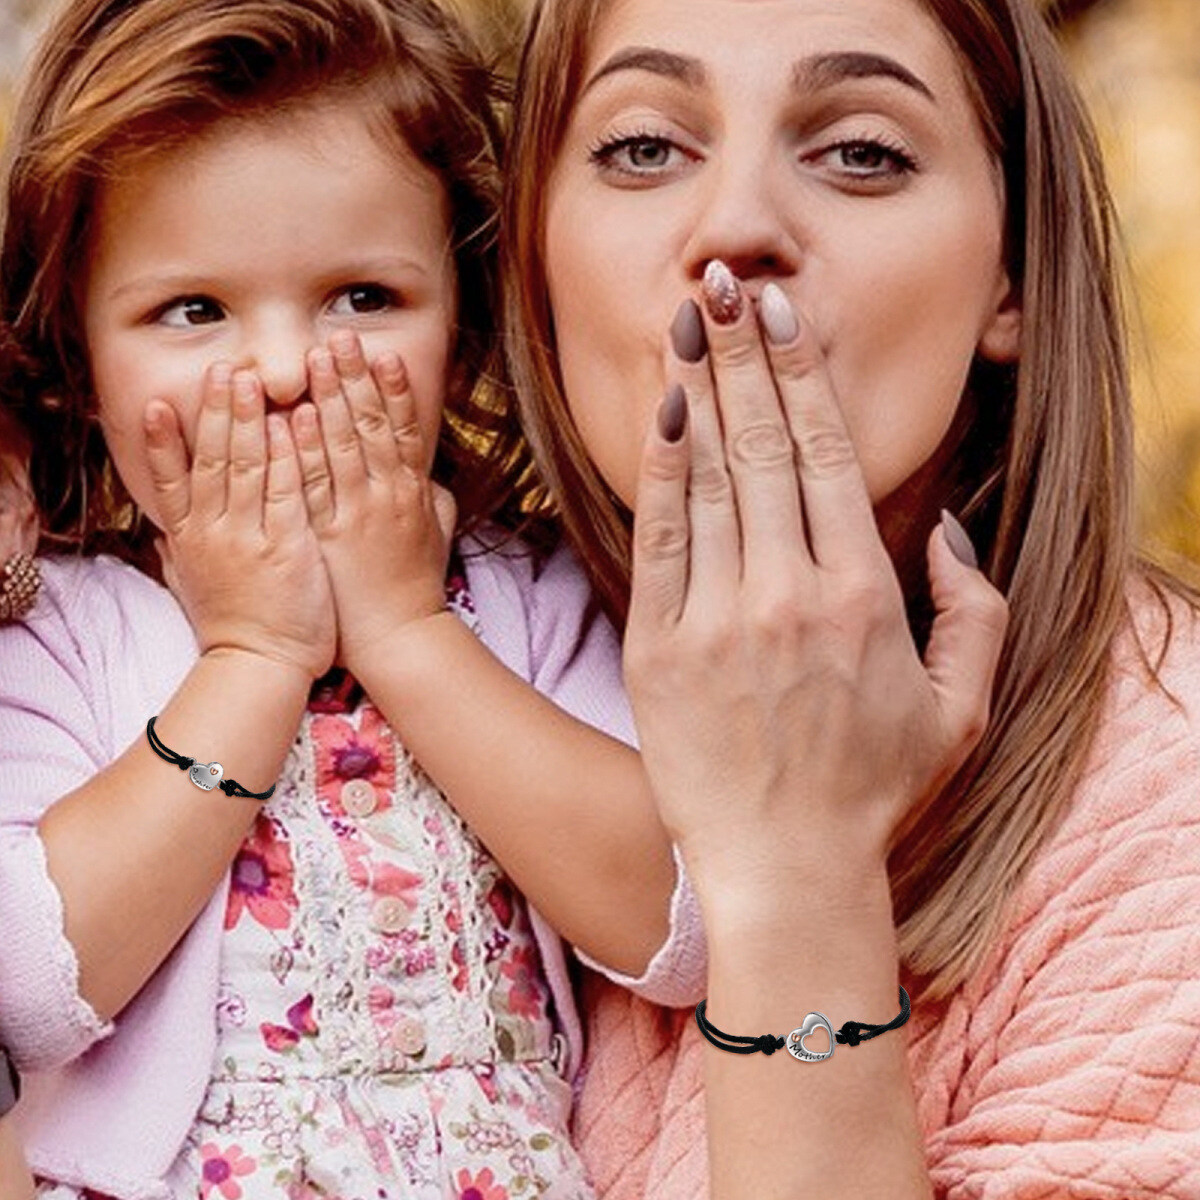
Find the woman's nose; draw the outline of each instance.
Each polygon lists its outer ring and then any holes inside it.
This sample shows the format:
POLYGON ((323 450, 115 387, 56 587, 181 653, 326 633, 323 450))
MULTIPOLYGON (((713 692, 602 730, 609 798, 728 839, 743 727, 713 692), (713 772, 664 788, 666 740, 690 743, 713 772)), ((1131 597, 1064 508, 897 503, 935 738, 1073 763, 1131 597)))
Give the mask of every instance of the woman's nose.
POLYGON ((308 391, 306 354, 317 343, 311 326, 303 321, 283 319, 262 323, 249 332, 244 363, 259 374, 267 400, 275 406, 292 406, 305 397, 308 391))
POLYGON ((801 253, 799 217, 795 203, 795 180, 776 180, 769 165, 741 159, 712 164, 699 190, 695 220, 685 249, 688 278, 699 281, 709 260, 720 258, 742 281, 791 275, 800 268, 801 253))

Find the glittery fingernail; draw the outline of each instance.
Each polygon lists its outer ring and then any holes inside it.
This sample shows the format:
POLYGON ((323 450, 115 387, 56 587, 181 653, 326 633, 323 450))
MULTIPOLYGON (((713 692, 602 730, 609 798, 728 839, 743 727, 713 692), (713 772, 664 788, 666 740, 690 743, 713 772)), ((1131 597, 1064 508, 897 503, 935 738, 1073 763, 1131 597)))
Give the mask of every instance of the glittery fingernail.
POLYGON ((658 415, 658 430, 663 439, 670 443, 677 442, 682 436, 686 425, 687 413, 686 395, 682 386, 677 383, 669 389, 659 408, 658 415))
POLYGON ((799 323, 790 302, 780 287, 773 282, 769 282, 762 290, 759 309, 764 329, 770 342, 776 345, 785 345, 795 340, 799 331, 799 323))
POLYGON ((941 516, 943 534, 950 550, 959 561, 971 568, 978 569, 978 559, 974 546, 962 525, 949 510, 942 509, 941 516))
POLYGON ((678 310, 670 328, 671 339, 675 354, 681 360, 688 363, 697 363, 704 357, 707 347, 702 318, 698 306, 691 298, 685 300, 678 310))
POLYGON ((702 286, 702 292, 709 315, 717 324, 728 325, 737 321, 742 312, 744 304, 743 292, 737 280, 726 264, 717 258, 709 261, 705 269, 702 286))

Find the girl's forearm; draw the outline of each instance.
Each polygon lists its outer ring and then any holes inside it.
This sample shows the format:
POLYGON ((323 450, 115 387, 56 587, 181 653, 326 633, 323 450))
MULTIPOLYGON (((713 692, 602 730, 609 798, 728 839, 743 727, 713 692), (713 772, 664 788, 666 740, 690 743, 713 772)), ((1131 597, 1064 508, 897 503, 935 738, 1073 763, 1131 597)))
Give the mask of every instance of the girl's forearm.
MULTIPOLYGON (((903 1026, 853 1047, 838 1044, 831 1058, 813 1063, 798 1061, 788 1053, 738 1055, 704 1044, 706 1095, 713 1200, 928 1200, 932 1197, 906 1058, 906 1030, 903 1026)), ((836 1031, 847 1019, 880 1025, 898 1015, 898 961, 886 873, 835 872, 796 892, 796 903, 726 885, 706 890, 702 867, 693 875, 705 914, 710 956, 706 1016, 718 1029, 731 1034, 787 1036, 813 1010, 826 1016, 836 1031)), ((821 1050, 819 1034, 808 1039, 810 1049, 821 1050)))
POLYGON ((356 677, 419 761, 518 886, 562 936, 602 964, 638 976, 667 936, 675 870, 668 836, 659 818, 637 753, 571 717, 506 668, 453 614, 444 613, 405 625, 369 661, 351 665, 356 677))
MULTIPOLYGON (((81 993, 102 1019, 111 1019, 142 988, 210 898, 252 824, 262 802, 198 789, 183 771, 158 756, 143 733, 108 767, 49 807, 39 826, 51 876, 62 895, 66 933, 78 957, 81 993)), ((156 719, 155 730, 165 747, 199 761, 220 761, 226 774, 251 792, 263 792, 275 784, 303 713, 312 680, 301 669, 243 651, 213 650, 202 655, 156 719)))

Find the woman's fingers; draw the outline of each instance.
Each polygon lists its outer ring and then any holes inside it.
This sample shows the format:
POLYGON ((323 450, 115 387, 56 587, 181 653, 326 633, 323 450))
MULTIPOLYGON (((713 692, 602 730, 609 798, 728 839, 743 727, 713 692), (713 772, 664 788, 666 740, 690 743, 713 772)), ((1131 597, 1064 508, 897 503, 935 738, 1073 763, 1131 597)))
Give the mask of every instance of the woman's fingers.
POLYGON ((697 304, 689 298, 680 307, 669 331, 674 359, 668 373, 682 384, 687 396, 687 416, 690 456, 687 501, 690 547, 688 586, 689 599, 706 606, 719 604, 737 589, 741 573, 738 519, 733 484, 727 469, 716 396, 711 375, 703 320, 697 304))
POLYGON ((143 417, 143 425, 146 460, 155 494, 159 521, 164 532, 173 533, 181 527, 188 516, 192 500, 186 448, 180 433, 174 409, 164 401, 153 401, 148 405, 143 417))
POLYGON ((804 513, 812 554, 818 565, 833 569, 880 562, 886 554, 875 521, 873 508, 851 438, 811 325, 800 320, 781 288, 770 282, 764 288, 760 304, 760 317, 775 382, 796 450, 804 513))
POLYGON ((982 735, 988 719, 993 682, 1007 626, 1008 610, 1005 599, 974 564, 974 551, 965 532, 953 516, 944 511, 941 523, 932 531, 927 548, 931 592, 936 614, 924 656, 925 668, 935 693, 947 736, 959 752, 949 769, 956 769, 982 735))
POLYGON ((631 641, 649 645, 660 632, 673 626, 680 618, 688 586, 689 536, 687 508, 688 452, 688 402, 680 384, 670 387, 646 436, 638 482, 633 535, 633 567, 628 635, 631 641))
POLYGON ((234 373, 231 435, 228 450, 228 512, 237 521, 260 526, 263 520, 263 501, 267 467, 264 397, 261 383, 253 371, 241 370, 234 373))
POLYGON ((804 555, 804 529, 799 491, 796 481, 795 450, 751 305, 738 280, 724 263, 714 259, 707 265, 702 291, 707 317, 707 337, 724 438, 725 457, 733 484, 741 533, 744 570, 748 579, 777 577, 786 554, 804 555))

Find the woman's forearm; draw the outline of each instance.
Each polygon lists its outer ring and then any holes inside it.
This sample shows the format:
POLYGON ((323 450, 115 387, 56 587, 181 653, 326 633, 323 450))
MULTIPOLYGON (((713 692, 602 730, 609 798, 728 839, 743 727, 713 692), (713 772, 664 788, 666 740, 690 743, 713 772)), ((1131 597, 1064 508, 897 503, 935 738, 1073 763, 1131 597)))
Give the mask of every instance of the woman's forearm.
POLYGON ((6 1200, 33 1200, 33 1183, 24 1159, 11 1117, 2 1117, 0 1121, 0 1195, 6 1200))
MULTIPOLYGON (((81 994, 104 1020, 113 1017, 144 985, 208 901, 258 813, 261 802, 198 789, 181 770, 160 758, 142 735, 111 764, 50 807, 39 825, 51 875, 63 898, 65 928, 79 961, 81 994)), ((201 656, 156 720, 155 730, 165 746, 182 755, 221 762, 227 775, 252 792, 264 792, 276 781, 302 715, 311 681, 303 670, 242 651, 211 651, 201 656)))
MULTIPOLYGON (((904 1027, 854 1046, 837 1045, 831 1058, 816 1063, 800 1062, 787 1053, 738 1055, 704 1044, 705 1074, 713 1200, 929 1200, 931 1193, 907 1063, 904 1027)), ((753 1036, 769 1033, 785 1037, 812 1011, 824 1014, 836 1031, 848 1019, 877 1025, 892 1020, 898 1013, 898 961, 886 873, 833 870, 783 894, 730 881, 706 883, 703 866, 695 874, 709 934, 709 988, 705 1015, 723 1032, 753 1036)), ((807 1041, 810 1049, 823 1050, 816 1034, 807 1041)))

